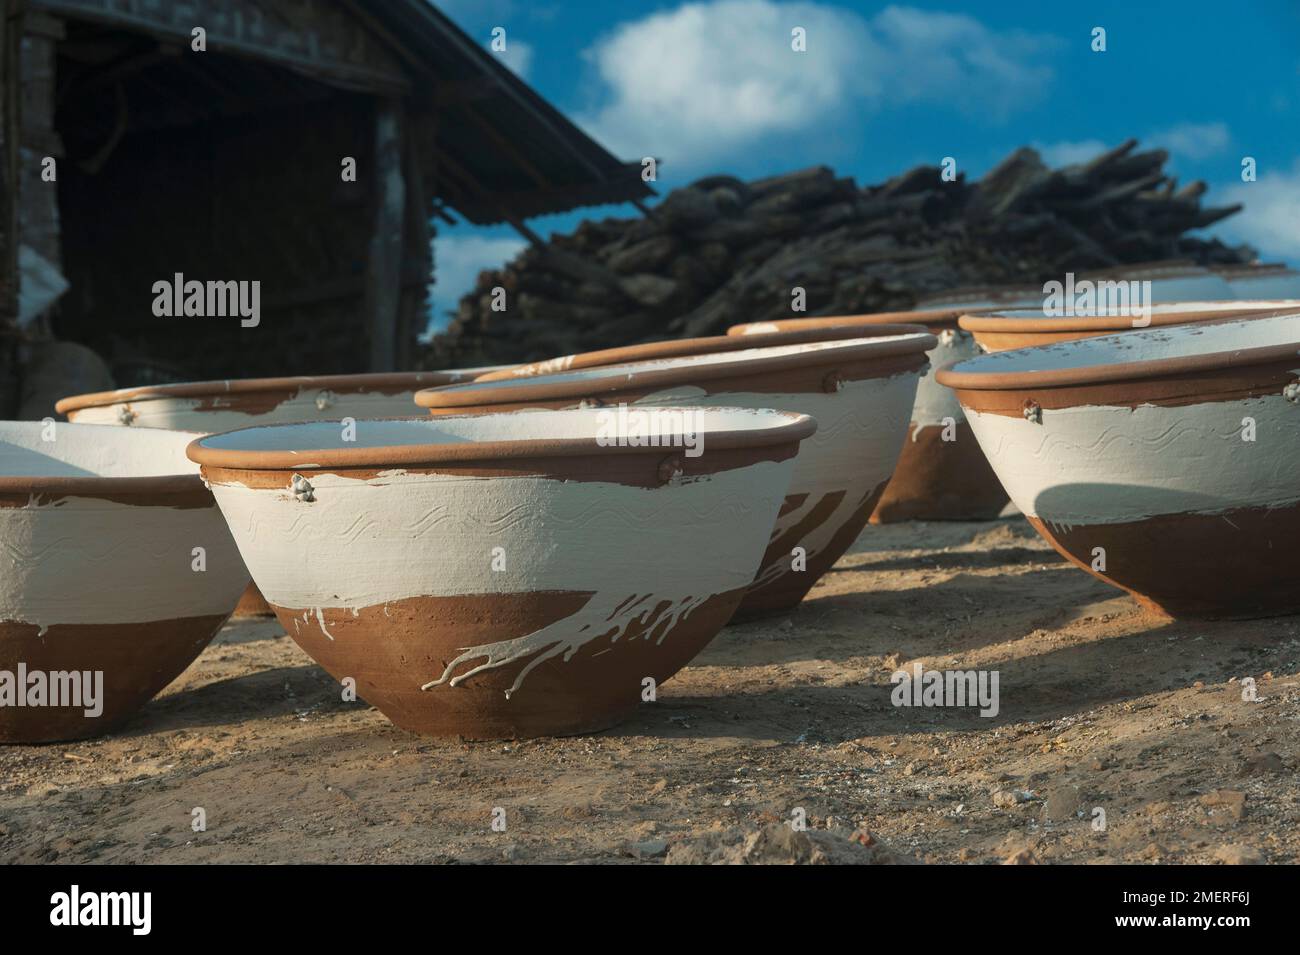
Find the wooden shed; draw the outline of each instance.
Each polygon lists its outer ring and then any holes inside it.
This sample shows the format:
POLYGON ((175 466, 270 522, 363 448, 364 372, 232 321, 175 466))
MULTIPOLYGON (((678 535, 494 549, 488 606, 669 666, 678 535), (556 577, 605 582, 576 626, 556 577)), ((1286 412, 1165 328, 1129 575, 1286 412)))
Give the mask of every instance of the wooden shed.
POLYGON ((52 338, 89 345, 110 363, 119 386, 166 380, 395 369, 407 366, 426 322, 428 285, 433 279, 432 222, 452 210, 474 224, 509 222, 526 233, 525 218, 595 204, 638 200, 652 194, 637 164, 615 159, 520 80, 495 56, 425 0, 0 0, 5 14, 0 24, 0 376, 6 413, 12 413, 24 344, 52 338), (155 315, 155 282, 184 280, 260 282, 260 325, 243 328, 238 318, 155 315), (17 323, 19 248, 56 268, 70 285, 56 305, 20 329, 17 323), (355 160, 355 181, 344 177, 346 160, 355 160))

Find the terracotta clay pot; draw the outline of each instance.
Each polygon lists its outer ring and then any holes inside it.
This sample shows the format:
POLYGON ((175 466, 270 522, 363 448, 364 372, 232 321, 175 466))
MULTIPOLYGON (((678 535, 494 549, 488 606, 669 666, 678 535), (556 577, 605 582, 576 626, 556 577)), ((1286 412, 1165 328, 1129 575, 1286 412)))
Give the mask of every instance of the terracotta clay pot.
POLYGON ((939 371, 938 380, 956 390, 976 435, 1017 506, 1056 549, 1081 568, 1135 595, 1142 603, 1174 616, 1256 616, 1300 610, 1300 325, 1300 312, 1288 315, 1161 327, 981 356, 939 371))
MULTIPOLYGON (((78 423, 105 424, 214 433, 257 424, 399 416, 412 414, 412 396, 416 390, 471 379, 496 367, 457 370, 225 380, 156 385, 66 397, 57 402, 55 411, 78 423)), ((235 617, 268 616, 272 611, 254 584, 249 586, 235 611, 235 617)))
POLYGON ((7 565, 0 579, 0 743, 27 743, 74 739, 103 734, 128 717, 181 673, 198 656, 230 614, 249 579, 214 500, 183 451, 195 435, 161 430, 136 431, 91 425, 0 422, 0 535, 7 565), (97 705, 18 706, 18 695, 31 702, 38 681, 45 680, 48 693, 61 682, 60 700, 47 696, 46 703, 75 701, 68 674, 91 674, 77 689, 97 695, 97 705))
POLYGON ((760 569, 737 615, 745 617, 791 610, 857 538, 896 464, 918 378, 935 337, 921 331, 883 337, 797 344, 637 362, 506 381, 480 382, 418 392, 415 400, 435 415, 522 409, 565 409, 587 404, 640 408, 682 403, 705 406, 771 407, 812 415, 820 426, 816 437, 803 443, 785 502, 760 569))
MULTIPOLYGON (((1087 314, 1052 316, 1039 308, 984 312, 973 315, 963 315, 959 320, 960 327, 973 335, 977 344, 986 352, 995 352, 1135 330, 1135 322, 1147 322, 1147 316, 1107 315, 1093 311, 1087 314)), ((1233 316, 1257 315, 1262 317, 1293 313, 1300 309, 1300 300, 1185 302, 1151 306, 1148 327, 1162 327, 1206 321, 1215 321, 1233 316)))
POLYGON ((1300 299, 1300 272, 1281 264, 1260 264, 1254 265, 1215 267, 1213 271, 1229 285, 1234 299, 1246 300, 1273 299, 1300 299))
POLYGON ((801 331, 836 338, 849 331, 906 322, 924 325, 938 337, 928 355, 932 366, 919 381, 908 431, 895 471, 869 519, 875 524, 907 520, 992 520, 999 515, 1009 500, 968 428, 956 397, 933 381, 932 368, 979 353, 971 337, 957 328, 957 317, 970 306, 954 306, 945 308, 851 316, 818 317, 744 324, 728 328, 728 336, 747 336, 801 331))
POLYGON ((730 618, 752 579, 789 484, 800 442, 817 429, 808 416, 740 409, 690 409, 704 453, 692 457, 672 428, 654 431, 655 444, 615 445, 604 439, 604 411, 585 409, 545 414, 520 413, 372 421, 348 444, 333 425, 311 423, 251 428, 201 438, 190 445, 260 588, 295 641, 337 679, 354 678, 359 693, 403 729, 430 735, 499 738, 571 734, 607 728, 633 710, 651 680, 660 684, 692 659, 730 618))

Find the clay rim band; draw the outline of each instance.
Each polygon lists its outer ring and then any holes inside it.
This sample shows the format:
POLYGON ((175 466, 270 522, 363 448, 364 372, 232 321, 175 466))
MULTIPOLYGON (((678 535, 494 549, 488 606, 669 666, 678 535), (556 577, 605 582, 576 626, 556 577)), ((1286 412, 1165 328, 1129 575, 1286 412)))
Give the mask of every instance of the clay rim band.
MULTIPOLYGON (((958 322, 960 327, 968 332, 1009 333, 1051 333, 1081 331, 1137 331, 1146 328, 1162 327, 1230 319, 1279 317, 1294 314, 1300 317, 1300 300, 1294 300, 1292 304, 1278 305, 1278 301, 1261 303, 1258 308, 1252 308, 1249 301, 1240 302, 1240 307, 1208 310, 1189 309, 1185 311, 1151 315, 1150 324, 1137 328, 1132 325, 1132 317, 1123 315, 1042 317, 1018 317, 1009 310, 962 315, 958 322)), ((1187 304, 1211 306, 1217 303, 1197 302, 1187 304)), ((1171 306, 1185 303, 1166 303, 1171 306)))
MULTIPOLYGON (((937 372, 936 377, 939 383, 955 390, 974 390, 991 391, 1065 387, 1157 378, 1194 372, 1214 371, 1300 358, 1300 327, 1296 343, 1224 351, 1192 356, 1181 356, 1132 362, 1104 364, 1082 368, 1029 370, 1017 372, 956 371, 959 365, 974 364, 992 356, 985 356, 949 363, 937 372)), ((1037 349, 1031 347, 995 353, 1000 358, 1037 349)))
POLYGON ((934 325, 955 325, 958 318, 968 310, 959 307, 951 308, 825 316, 815 316, 743 323, 730 326, 726 329, 726 336, 741 336, 757 340, 764 334, 786 333, 796 331, 832 330, 850 328, 872 329, 900 325, 915 325, 924 327, 934 325), (749 332, 748 329, 775 329, 774 332, 763 331, 749 332))
POLYGON ((761 357, 724 363, 735 351, 702 356, 685 356, 660 361, 690 361, 696 358, 717 358, 718 364, 701 363, 665 368, 638 368, 643 362, 604 366, 494 382, 461 384, 418 391, 415 395, 416 404, 429 409, 459 408, 583 398, 635 389, 653 390, 750 376, 754 374, 820 367, 828 368, 914 354, 921 356, 938 344, 937 338, 926 332, 892 340, 870 340, 859 343, 852 339, 827 343, 828 347, 775 356, 761 357), (584 371, 589 377, 570 380, 558 380, 584 371))
POLYGON ((951 301, 968 303, 972 300, 998 302, 1006 304, 979 307, 1008 307, 1012 301, 1029 299, 1034 300, 1042 297, 1041 284, 1031 284, 1024 285, 979 285, 961 286, 926 294, 915 301, 918 310, 935 310, 940 307, 961 310, 969 310, 975 307, 969 304, 961 305, 942 306, 941 303, 951 301))
MULTIPOLYGON (((197 438, 185 448, 189 459, 205 467, 229 470, 266 471, 315 471, 358 468, 396 469, 441 464, 490 464, 497 461, 562 456, 625 454, 642 454, 659 457, 680 449, 669 442, 651 446, 601 445, 595 436, 579 438, 529 438, 501 441, 463 441, 354 448, 310 449, 295 451, 259 450, 208 447, 204 442, 247 432, 299 428, 305 423, 285 423, 249 427, 197 438)), ((750 430, 703 429, 696 433, 710 447, 726 449, 758 448, 802 441, 817 431, 817 423, 811 416, 793 412, 722 407, 647 406, 647 410, 663 413, 727 412, 761 416, 771 422, 750 430)), ((414 421, 435 431, 441 423, 458 420, 482 421, 487 415, 458 415, 454 416, 365 419, 371 421, 414 421)), ((659 435, 662 443, 681 435, 659 435)))
POLYGON ((929 334, 928 329, 918 324, 877 324, 869 326, 840 325, 823 329, 814 327, 765 332, 742 337, 727 335, 665 340, 571 354, 492 371, 474 378, 475 383, 495 381, 507 382, 642 361, 704 356, 754 348, 775 347, 857 338, 872 338, 913 334, 929 334), (529 370, 563 361, 563 366, 541 371, 529 370))
POLYGON ((195 500, 212 499, 199 473, 129 477, 57 476, 0 476, 0 495, 40 495, 82 497, 111 497, 192 496, 195 500))
MULTIPOLYGON (((68 476, 44 475, 0 475, 0 495, 9 496, 22 494, 85 497, 144 497, 161 495, 191 497, 196 500, 206 499, 215 503, 199 474, 191 472, 140 476, 136 477, 80 475, 68 476)), ((109 425, 64 424, 63 427, 109 429, 119 433, 125 430, 109 425)), ((151 432, 166 431, 203 437, 202 432, 179 429, 144 429, 151 432)), ((37 426, 41 422, 28 422, 37 426)))
POLYGON ((296 392, 306 388, 332 390, 341 392, 390 389, 397 391, 455 383, 473 379, 475 372, 487 373, 489 367, 462 370, 452 369, 413 372, 371 373, 347 375, 299 376, 201 381, 138 387, 64 397, 55 404, 56 413, 63 414, 88 408, 157 399, 218 397, 226 395, 281 391, 296 392))
POLYGON ((1089 280, 1123 279, 1129 281, 1148 279, 1152 280, 1170 278, 1202 278, 1216 274, 1208 267, 1202 266, 1189 259, 1171 259, 1151 262, 1125 263, 1076 273, 1076 281, 1089 280))
POLYGON ((1257 265, 1244 264, 1228 265, 1212 265, 1208 266, 1211 272, 1226 279, 1248 278, 1260 276, 1273 277, 1292 275, 1300 276, 1300 273, 1284 263, 1266 263, 1257 265))

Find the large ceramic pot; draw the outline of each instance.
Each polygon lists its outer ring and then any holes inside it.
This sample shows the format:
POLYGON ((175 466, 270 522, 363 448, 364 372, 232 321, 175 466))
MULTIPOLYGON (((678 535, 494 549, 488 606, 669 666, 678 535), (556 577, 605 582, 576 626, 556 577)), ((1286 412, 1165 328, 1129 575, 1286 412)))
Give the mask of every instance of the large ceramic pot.
MULTIPOLYGON (((224 380, 155 385, 66 397, 56 403, 56 411, 79 423, 104 424, 213 433, 259 424, 401 416, 412 414, 412 395, 422 388, 467 381, 496 367, 457 370, 224 380)), ((236 611, 236 617, 269 615, 271 610, 254 585, 250 585, 236 611)))
POLYGON ((1300 272, 1281 264, 1251 265, 1215 267, 1213 271, 1230 286, 1233 299, 1248 300, 1271 299, 1300 299, 1300 272))
POLYGON ((1078 566, 1135 595, 1142 603, 1175 616, 1256 616, 1300 610, 1300 314, 1162 327, 986 355, 938 372, 938 381, 956 390, 975 433, 1015 503, 1053 546, 1078 566))
POLYGON ((68 423, 4 422, 0 424, 0 536, 7 564, 0 578, 0 742, 40 742, 87 737, 107 732, 152 698, 196 658, 230 614, 248 582, 247 573, 213 499, 183 451, 195 435, 161 430, 139 431, 68 423), (44 705, 31 705, 38 692, 44 696, 44 705))
POLYGON ((802 446, 789 490, 761 566, 738 613, 743 617, 792 609, 857 538, 893 470, 902 443, 919 373, 926 366, 925 351, 935 343, 932 335, 917 332, 877 338, 808 343, 630 363, 511 381, 480 382, 418 392, 416 401, 436 414, 525 409, 565 409, 587 404, 637 408, 686 403, 705 406, 770 407, 812 415, 819 424, 818 434, 802 446))
POLYGON ((859 328, 865 334, 875 326, 892 327, 893 322, 908 322, 926 326, 937 338, 928 355, 932 367, 920 379, 907 433, 896 467, 870 518, 873 524, 907 520, 989 520, 997 517, 1006 505, 1008 498, 967 426, 959 404, 949 390, 934 383, 932 368, 978 354, 973 338, 956 327, 963 306, 912 311, 852 316, 817 317, 743 324, 729 328, 727 335, 747 337, 799 332, 822 335, 831 340, 859 328))
POLYGON ((547 414, 525 413, 370 421, 349 444, 332 425, 313 423, 247 429, 201 438, 188 451, 210 483, 254 578, 293 639, 337 679, 354 678, 358 692, 399 726, 423 734, 502 738, 579 733, 608 727, 631 711, 652 684, 662 683, 693 658, 731 617, 753 577, 790 481, 799 445, 817 426, 808 416, 737 409, 665 409, 658 423, 689 420, 702 455, 682 453, 686 434, 666 427, 645 432, 652 441, 634 446, 608 441, 606 411, 585 409, 547 414))
POLYGON ((959 320, 960 327, 973 335, 976 342, 983 351, 994 352, 1098 336, 1146 327, 1158 327, 1218 320, 1237 315, 1269 316, 1293 313, 1300 310, 1300 300, 1260 301, 1186 302, 1151 306, 1149 315, 1134 316, 1109 314, 1096 310, 1083 314, 1051 316, 1041 308, 982 312, 974 315, 963 315, 959 320))

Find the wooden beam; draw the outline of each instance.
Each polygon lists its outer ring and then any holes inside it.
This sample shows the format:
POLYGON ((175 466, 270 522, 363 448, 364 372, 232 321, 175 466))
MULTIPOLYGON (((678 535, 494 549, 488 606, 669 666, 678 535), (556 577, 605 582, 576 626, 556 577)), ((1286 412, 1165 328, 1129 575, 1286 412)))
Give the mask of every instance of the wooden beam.
MULTIPOLYGON (((455 191, 461 194, 468 191, 478 196, 480 200, 494 207, 500 216, 545 256, 554 267, 577 280, 597 283, 615 290, 620 290, 619 277, 607 268, 573 253, 548 245, 520 219, 514 215, 492 194, 486 192, 456 160, 442 151, 434 149, 439 160, 449 168, 459 181, 465 184, 466 189, 462 189, 454 183, 449 183, 455 191)), ((444 177, 441 184, 448 185, 448 180, 444 177)))
POLYGON ((389 45, 366 29, 359 29, 356 16, 335 0, 287 3, 233 3, 228 0, 191 0, 187 3, 127 2, 120 0, 38 0, 43 11, 68 20, 90 23, 190 44, 193 25, 206 23, 208 49, 286 67, 336 87, 387 96, 404 95, 411 89, 409 77, 389 45), (251 15, 260 8, 262 16, 251 15))
POLYGON ((550 213, 551 208, 539 208, 544 203, 573 207, 584 205, 616 205, 631 201, 624 195, 614 194, 618 188, 618 183, 607 180, 601 183, 538 189, 527 192, 511 192, 493 191, 491 203, 485 198, 478 198, 485 194, 482 187, 475 189, 471 198, 475 200, 468 205, 452 203, 465 218, 473 219, 482 214, 503 207, 511 209, 517 218, 523 218, 550 213))
POLYGON ((406 186, 403 175, 403 145, 405 133, 405 116, 401 100, 393 98, 375 99, 374 140, 371 177, 376 198, 373 229, 371 238, 364 313, 369 326, 370 356, 369 366, 372 371, 396 371, 397 356, 396 339, 400 317, 402 256, 405 230, 406 186))
POLYGON ((545 189, 553 189, 554 185, 528 158, 518 147, 499 132, 477 112, 473 106, 467 103, 462 106, 463 111, 470 117, 471 121, 483 131, 498 147, 515 161, 537 184, 545 189))
MULTIPOLYGON (((451 184, 454 190, 463 195, 467 193, 495 209, 501 217, 533 245, 539 248, 545 248, 545 242, 491 193, 479 184, 472 174, 444 150, 435 147, 435 151, 441 163, 449 169, 455 178, 451 184)), ((448 181, 444 176, 443 183, 448 185, 448 181)))
MULTIPOLYGON (((453 28, 448 32, 439 25, 439 29, 445 39, 458 49, 471 63, 482 69, 485 76, 494 78, 506 93, 512 95, 516 104, 547 130, 566 151, 600 181, 606 181, 605 172, 574 141, 584 138, 600 151, 600 147, 588 136, 576 127, 571 127, 577 135, 571 135, 564 129, 560 127, 542 110, 530 102, 529 95, 532 91, 530 87, 500 63, 494 68, 487 65, 493 56, 481 48, 460 30, 453 28), (511 86, 519 87, 519 91, 512 90, 511 86)), ((442 21, 450 24, 450 20, 435 7, 426 11, 425 16, 435 22, 442 21)), ((555 117, 562 123, 567 122, 556 112, 555 117)))
POLYGON ((352 0, 342 0, 342 4, 353 17, 362 23, 394 53, 401 59, 417 74, 429 73, 429 65, 418 57, 408 46, 392 34, 364 9, 352 0))
POLYGON ((69 95, 79 96, 106 86, 115 86, 120 80, 146 69, 164 60, 167 56, 155 43, 151 48, 132 52, 108 64, 80 72, 73 81, 60 87, 57 93, 57 100, 61 105, 69 95))
POLYGON ((456 219, 448 213, 445 207, 440 200, 435 199, 433 204, 432 211, 433 215, 440 219, 447 224, 453 226, 458 224, 456 219))
POLYGON ((457 106, 486 99, 502 91, 502 86, 495 78, 483 77, 468 81, 442 81, 435 86, 432 96, 433 106, 440 107, 457 106))

